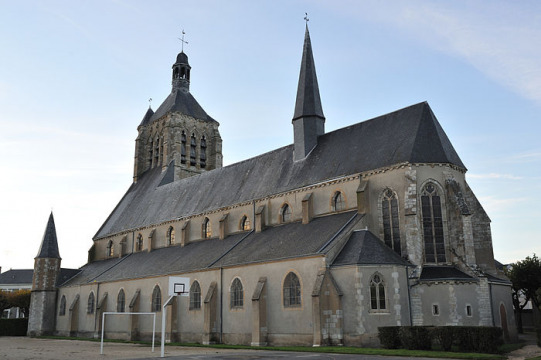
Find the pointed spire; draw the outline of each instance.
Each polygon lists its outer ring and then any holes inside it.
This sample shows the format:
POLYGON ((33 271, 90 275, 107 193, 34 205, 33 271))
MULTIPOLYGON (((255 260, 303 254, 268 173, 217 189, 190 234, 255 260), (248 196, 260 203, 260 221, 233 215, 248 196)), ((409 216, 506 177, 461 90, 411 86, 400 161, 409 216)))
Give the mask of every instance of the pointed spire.
POLYGON ((38 254, 35 258, 56 258, 60 259, 58 247, 57 238, 54 220, 52 211, 51 213, 45 230, 45 231, 40 248, 38 254))
POLYGON ((294 114, 292 122, 294 129, 294 161, 301 160, 307 157, 310 152, 317 146, 318 141, 318 137, 325 133, 324 127, 325 119, 322 108, 311 44, 307 23, 306 27, 302 59, 294 114))
POLYGON ((316 116, 324 120, 325 119, 322 108, 319 91, 314 61, 312 51, 310 36, 307 23, 306 26, 304 44, 297 94, 296 102, 293 120, 303 117, 316 116))

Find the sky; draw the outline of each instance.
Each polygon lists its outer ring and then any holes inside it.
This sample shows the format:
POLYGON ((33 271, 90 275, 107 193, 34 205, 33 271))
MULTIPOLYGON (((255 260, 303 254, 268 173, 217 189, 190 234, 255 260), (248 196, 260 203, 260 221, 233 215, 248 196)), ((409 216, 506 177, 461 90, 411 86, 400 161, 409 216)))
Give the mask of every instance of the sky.
POLYGON ((80 0, 52 1, 0 0, 0 150, 5 155, 0 163, 0 264, 2 270, 32 268, 50 212, 54 213, 62 267, 77 268, 85 264, 93 236, 132 183, 136 130, 150 103, 155 110, 171 91, 171 67, 182 47, 179 38, 184 29, 187 42, 184 48, 192 67, 190 91, 210 116, 220 122, 225 166, 293 143, 292 120, 307 14, 327 132, 427 100, 468 170, 466 179, 490 217, 495 259, 507 264, 541 252, 541 240, 536 229, 541 217, 541 124, 539 117, 541 106, 541 1, 380 1, 200 0, 196 1, 80 0))

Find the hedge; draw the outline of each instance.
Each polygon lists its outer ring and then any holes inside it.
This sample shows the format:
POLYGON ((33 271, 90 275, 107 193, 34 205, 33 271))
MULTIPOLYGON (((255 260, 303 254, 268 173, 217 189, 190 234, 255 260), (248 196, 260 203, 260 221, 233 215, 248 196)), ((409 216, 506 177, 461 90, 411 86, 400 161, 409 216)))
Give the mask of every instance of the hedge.
POLYGON ((27 332, 28 324, 28 318, 20 318, 18 319, 0 319, 0 336, 26 336, 27 332))
MULTIPOLYGON (((498 348, 502 343, 502 328, 494 327, 454 326, 432 327, 417 326, 407 327, 409 326, 395 327, 382 327, 378 328, 378 335, 382 346, 386 348, 403 348, 411 350, 430 350, 433 344, 440 344, 442 351, 451 351, 454 344, 456 351, 465 352, 496 353, 498 348)), ((537 335, 541 336, 541 331, 537 335)))
POLYGON ((401 342, 399 336, 399 331, 400 327, 396 326, 391 326, 387 327, 378 327, 378 336, 381 344, 384 348, 391 349, 397 349, 401 347, 401 342))

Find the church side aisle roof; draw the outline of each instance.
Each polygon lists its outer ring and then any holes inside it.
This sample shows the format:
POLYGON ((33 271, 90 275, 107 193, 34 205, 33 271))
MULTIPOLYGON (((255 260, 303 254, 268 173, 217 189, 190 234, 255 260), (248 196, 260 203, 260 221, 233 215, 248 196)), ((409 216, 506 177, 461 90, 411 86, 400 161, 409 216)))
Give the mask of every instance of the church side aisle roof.
POLYGON ((353 232, 343 249, 333 263, 332 266, 359 265, 374 265, 393 264, 406 266, 410 264, 387 246, 373 234, 367 230, 359 230, 353 232))
POLYGON ((223 240, 215 238, 191 242, 184 246, 174 246, 155 249, 151 252, 143 251, 130 254, 123 257, 92 262, 82 267, 80 273, 62 286, 72 286, 95 282, 114 281, 140 278, 145 277, 185 273, 191 271, 280 260, 288 258, 297 258, 318 255, 324 255, 329 247, 321 250, 329 241, 333 242, 339 239, 338 233, 342 234, 348 231, 358 217, 355 211, 351 211, 314 218, 308 225, 297 222, 267 228, 261 232, 245 232, 234 234, 223 240))
POLYGON ((403 163, 447 163, 466 169, 427 103, 423 102, 382 116, 319 136, 318 144, 304 160, 293 161, 293 144, 232 165, 159 186, 164 175, 158 167, 146 172, 131 187, 93 238, 97 239, 117 233, 211 210, 284 192, 336 178, 403 163))

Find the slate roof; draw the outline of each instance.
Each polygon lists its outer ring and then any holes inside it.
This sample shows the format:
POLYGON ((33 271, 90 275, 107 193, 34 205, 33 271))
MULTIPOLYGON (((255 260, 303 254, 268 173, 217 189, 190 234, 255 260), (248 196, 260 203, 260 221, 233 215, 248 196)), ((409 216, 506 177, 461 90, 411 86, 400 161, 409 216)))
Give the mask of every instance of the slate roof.
POLYGON ((33 269, 22 269, 20 270, 9 270, 1 274, 0 275, 0 285, 21 284, 32 284, 33 274, 33 269))
POLYGON ((203 109, 192 95, 190 92, 179 89, 173 89, 172 91, 152 116, 149 122, 149 124, 170 112, 179 112, 183 114, 188 115, 197 119, 204 121, 217 123, 217 121, 210 117, 203 109))
POLYGON ((150 121, 153 115, 154 115, 154 111, 153 111, 150 106, 149 108, 145 114, 139 126, 143 126, 147 125, 150 121))
POLYGON ((423 281, 439 281, 448 280, 477 281, 476 279, 453 266, 447 266, 439 265, 437 266, 424 266, 421 273, 420 280, 423 281))
POLYGON ((297 94, 293 120, 303 117, 317 116, 324 119, 316 73, 308 27, 306 24, 304 45, 297 94))
POLYGON ((374 234, 367 230, 357 230, 352 233, 349 239, 344 247, 331 266, 360 265, 382 265, 389 264, 406 266, 411 265, 394 251, 377 238, 374 234))
POLYGON ((200 270, 293 258, 298 258, 317 255, 323 255, 333 246, 325 246, 329 242, 337 241, 337 234, 347 231, 348 225, 352 226, 358 216, 355 211, 351 211, 314 218, 310 223, 304 225, 299 222, 290 223, 267 228, 263 231, 258 233, 253 231, 234 234, 221 241, 216 238, 190 242, 185 247, 177 246, 167 247, 156 249, 150 252, 145 251, 129 254, 124 257, 98 261, 87 264, 81 268, 81 272, 63 286, 74 286, 93 282, 114 281, 172 274, 177 274, 200 270))
POLYGON ((318 144, 304 160, 293 161, 293 145, 286 146, 259 156, 228 166, 159 186, 164 175, 158 167, 143 173, 127 192, 94 237, 97 239, 120 232, 166 221, 272 195, 335 178, 402 163, 446 163, 465 168, 463 164, 427 103, 423 102, 376 118, 321 135, 318 139, 318 144))
MULTIPOLYGON (((0 285, 19 284, 25 284, 32 285, 33 281, 33 269, 23 269, 21 270, 10 270, 0 274, 0 285)), ((61 268, 60 274, 57 280, 57 285, 59 285, 71 278, 75 275, 81 271, 76 269, 61 268)))
POLYGON ((58 247, 57 238, 54 220, 52 212, 51 212, 45 231, 40 248, 36 257, 37 258, 60 258, 58 247))

